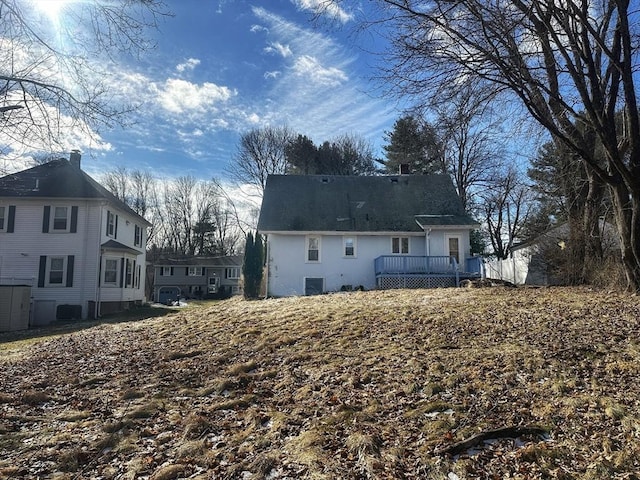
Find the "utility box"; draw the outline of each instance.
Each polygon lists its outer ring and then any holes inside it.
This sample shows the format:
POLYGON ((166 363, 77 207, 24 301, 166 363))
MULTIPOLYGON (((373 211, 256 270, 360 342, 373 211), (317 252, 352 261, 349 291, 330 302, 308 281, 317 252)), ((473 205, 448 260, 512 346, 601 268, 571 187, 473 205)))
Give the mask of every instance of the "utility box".
POLYGON ((6 332, 29 329, 31 286, 23 285, 0 285, 0 332, 6 332))

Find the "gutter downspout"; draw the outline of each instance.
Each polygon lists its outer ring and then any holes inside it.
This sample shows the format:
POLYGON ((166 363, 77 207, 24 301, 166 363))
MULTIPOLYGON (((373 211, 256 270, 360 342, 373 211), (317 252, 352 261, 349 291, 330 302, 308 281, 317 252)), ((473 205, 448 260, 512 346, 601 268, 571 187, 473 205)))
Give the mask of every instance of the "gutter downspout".
POLYGON ((101 248, 103 218, 104 206, 107 204, 103 202, 100 205, 100 222, 98 230, 98 237, 97 260, 97 275, 96 290, 95 294, 96 302, 94 310, 94 318, 97 319, 100 317, 100 300, 101 294, 100 281, 102 253, 101 248))
POLYGON ((269 267, 270 261, 270 243, 269 234, 267 234, 266 239, 267 237, 266 244, 266 251, 265 274, 266 275, 265 282, 265 299, 268 298, 269 294, 268 295, 269 289, 269 275, 270 271, 269 267))

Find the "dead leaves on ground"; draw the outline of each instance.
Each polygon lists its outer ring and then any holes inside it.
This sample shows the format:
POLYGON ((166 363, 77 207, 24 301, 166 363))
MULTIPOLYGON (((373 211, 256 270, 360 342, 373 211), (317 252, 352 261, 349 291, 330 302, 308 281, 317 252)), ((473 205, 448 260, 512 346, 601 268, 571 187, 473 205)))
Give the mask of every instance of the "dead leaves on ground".
POLYGON ((293 478, 631 478, 640 468, 640 303, 636 297, 574 289, 500 289, 363 292, 251 302, 233 299, 202 308, 179 311, 165 318, 101 326, 26 346, 23 354, 2 362, 0 374, 0 478, 222 478, 264 479, 293 478), (492 439, 457 455, 438 455, 452 445, 504 426, 539 428, 550 433, 545 437, 534 435, 492 439))

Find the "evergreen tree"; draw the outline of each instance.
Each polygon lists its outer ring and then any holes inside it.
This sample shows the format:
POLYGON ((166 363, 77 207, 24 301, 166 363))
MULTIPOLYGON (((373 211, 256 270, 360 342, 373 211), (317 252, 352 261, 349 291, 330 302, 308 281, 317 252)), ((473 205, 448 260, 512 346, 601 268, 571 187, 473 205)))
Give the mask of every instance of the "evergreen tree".
POLYGON ((442 143, 433 127, 412 115, 406 115, 395 122, 392 131, 384 134, 389 144, 382 146, 386 153, 385 172, 389 174, 395 174, 399 173, 401 165, 406 165, 410 174, 445 173, 444 151, 442 143))
POLYGON ((244 297, 247 299, 256 299, 259 297, 261 281, 262 281, 264 261, 264 247, 261 234, 256 233, 255 239, 251 231, 246 236, 244 259, 242 270, 244 279, 244 297))

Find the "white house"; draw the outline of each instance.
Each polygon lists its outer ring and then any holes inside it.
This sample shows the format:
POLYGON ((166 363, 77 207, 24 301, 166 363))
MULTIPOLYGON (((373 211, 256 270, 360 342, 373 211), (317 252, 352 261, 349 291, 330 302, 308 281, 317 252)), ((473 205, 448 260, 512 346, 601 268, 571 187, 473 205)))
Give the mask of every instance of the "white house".
POLYGON ((144 301, 146 229, 150 224, 80 169, 80 152, 72 152, 70 160, 60 159, 0 178, 0 284, 30 284, 32 302, 31 325, 42 325, 57 319, 78 318, 90 318, 125 309, 144 301))
POLYGON ((480 276, 481 263, 478 258, 470 258, 470 231, 480 226, 465 213, 449 175, 404 175, 380 176, 271 175, 267 179, 258 225, 259 232, 267 235, 267 294, 273 296, 285 296, 355 289, 444 286, 455 286, 460 279, 480 276))

